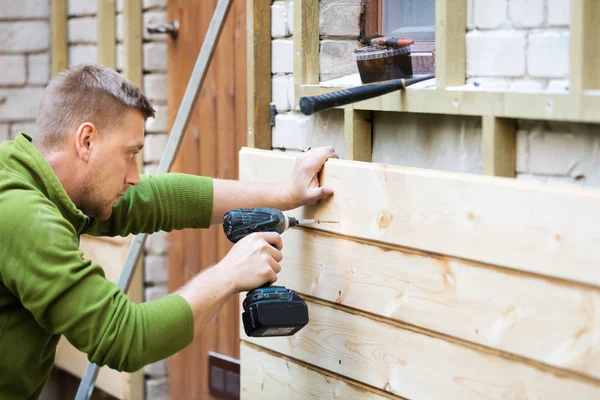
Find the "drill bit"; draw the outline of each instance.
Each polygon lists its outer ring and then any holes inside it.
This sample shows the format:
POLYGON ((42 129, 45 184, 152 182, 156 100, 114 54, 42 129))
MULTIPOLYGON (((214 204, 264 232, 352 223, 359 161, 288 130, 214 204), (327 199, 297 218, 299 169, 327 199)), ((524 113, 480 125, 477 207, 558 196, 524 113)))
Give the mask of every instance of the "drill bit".
POLYGON ((312 219, 298 219, 298 225, 318 224, 325 223, 339 223, 339 221, 328 220, 312 219))

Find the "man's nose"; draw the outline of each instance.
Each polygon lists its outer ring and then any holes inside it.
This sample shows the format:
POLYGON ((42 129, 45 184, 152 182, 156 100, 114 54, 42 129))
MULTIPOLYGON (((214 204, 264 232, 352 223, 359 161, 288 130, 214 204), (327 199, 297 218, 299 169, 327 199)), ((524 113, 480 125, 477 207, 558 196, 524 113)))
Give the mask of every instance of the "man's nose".
POLYGON ((138 168, 138 164, 137 160, 134 162, 130 163, 130 165, 127 172, 126 179, 126 184, 130 186, 132 186, 139 185, 140 181, 140 178, 138 168))

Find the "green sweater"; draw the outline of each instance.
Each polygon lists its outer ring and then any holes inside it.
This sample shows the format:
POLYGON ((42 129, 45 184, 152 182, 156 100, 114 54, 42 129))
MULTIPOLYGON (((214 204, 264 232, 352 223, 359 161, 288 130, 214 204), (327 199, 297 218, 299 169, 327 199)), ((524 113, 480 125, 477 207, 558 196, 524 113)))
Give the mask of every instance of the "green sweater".
POLYGON ((170 294, 158 300, 139 304, 129 301, 116 284, 106 280, 101 266, 83 258, 79 245, 79 236, 84 233, 99 236, 124 236, 131 233, 169 231, 176 229, 209 227, 212 210, 212 179, 181 174, 165 174, 154 177, 142 177, 139 186, 131 187, 114 207, 112 217, 106 221, 90 221, 70 200, 50 166, 25 134, 19 134, 15 141, 6 141, 0 144, 0 400, 38 398, 54 364, 56 346, 62 334, 76 347, 87 354, 89 360, 101 366, 106 365, 120 371, 135 371, 148 364, 170 356, 190 344, 193 338, 193 315, 188 303, 180 295, 170 294))

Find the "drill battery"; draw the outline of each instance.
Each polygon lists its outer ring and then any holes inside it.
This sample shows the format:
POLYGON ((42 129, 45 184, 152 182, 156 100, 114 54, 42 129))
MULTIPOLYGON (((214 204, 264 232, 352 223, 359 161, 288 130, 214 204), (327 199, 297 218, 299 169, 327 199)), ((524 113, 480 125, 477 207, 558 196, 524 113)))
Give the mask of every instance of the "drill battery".
POLYGON ((249 292, 243 302, 243 307, 244 311, 242 315, 244 329, 247 335, 253 337, 284 336, 289 336, 294 334, 308 324, 309 320, 308 308, 306 303, 295 291, 279 286, 270 286, 255 289, 249 292))

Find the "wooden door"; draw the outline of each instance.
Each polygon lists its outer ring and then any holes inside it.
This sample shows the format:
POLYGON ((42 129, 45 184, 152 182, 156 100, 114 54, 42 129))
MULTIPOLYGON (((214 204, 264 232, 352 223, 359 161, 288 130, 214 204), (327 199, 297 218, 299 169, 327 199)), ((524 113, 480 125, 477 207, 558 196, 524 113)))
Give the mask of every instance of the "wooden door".
MULTIPOLYGON (((246 0, 235 0, 231 8, 180 150, 174 165, 173 171, 220 178, 237 179, 239 149, 246 144, 246 0)), ((193 344, 169 360, 169 378, 170 392, 173 399, 209 399, 208 388, 208 352, 213 351, 239 359, 239 308, 236 295, 204 328, 201 334, 193 344)), ((172 126, 218 0, 169 0, 168 7, 169 20, 177 19, 181 24, 178 39, 169 41, 168 80, 169 90, 168 97, 169 121, 172 126)), ((187 230, 170 233, 169 238, 169 290, 174 291, 202 270, 219 261, 227 252, 231 246, 223 234, 221 225, 207 230, 187 230)))

